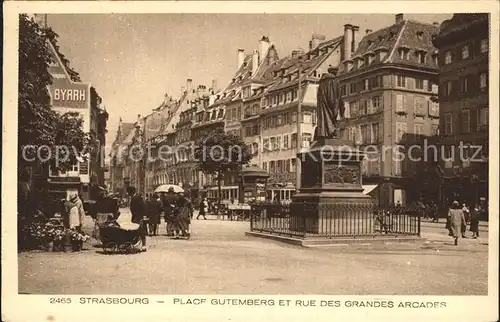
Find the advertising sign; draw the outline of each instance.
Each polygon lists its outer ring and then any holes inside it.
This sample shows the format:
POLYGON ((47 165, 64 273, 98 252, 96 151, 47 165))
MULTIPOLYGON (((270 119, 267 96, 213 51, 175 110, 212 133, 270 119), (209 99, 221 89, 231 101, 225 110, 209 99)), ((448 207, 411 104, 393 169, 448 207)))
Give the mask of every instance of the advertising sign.
POLYGON ((89 85, 84 83, 71 83, 65 79, 53 79, 53 83, 50 87, 50 92, 52 100, 52 106, 57 108, 58 107, 81 109, 89 108, 90 104, 90 94, 89 85))

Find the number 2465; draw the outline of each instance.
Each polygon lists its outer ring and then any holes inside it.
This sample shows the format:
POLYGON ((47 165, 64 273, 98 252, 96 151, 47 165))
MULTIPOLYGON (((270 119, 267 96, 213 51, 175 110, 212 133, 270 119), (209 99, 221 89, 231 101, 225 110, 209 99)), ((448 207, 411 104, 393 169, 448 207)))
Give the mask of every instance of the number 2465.
POLYGON ((49 303, 52 304, 70 304, 71 302, 71 298, 50 298, 49 303))

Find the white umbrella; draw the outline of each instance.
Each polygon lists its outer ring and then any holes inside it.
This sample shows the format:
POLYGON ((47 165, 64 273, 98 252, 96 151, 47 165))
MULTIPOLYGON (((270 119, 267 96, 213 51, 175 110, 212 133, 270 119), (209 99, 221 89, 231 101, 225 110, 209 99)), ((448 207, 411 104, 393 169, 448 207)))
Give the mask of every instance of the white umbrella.
POLYGON ((161 185, 156 188, 154 192, 156 193, 169 192, 167 191, 171 188, 173 188, 175 193, 179 193, 184 192, 184 189, 177 185, 165 184, 166 185, 161 185))

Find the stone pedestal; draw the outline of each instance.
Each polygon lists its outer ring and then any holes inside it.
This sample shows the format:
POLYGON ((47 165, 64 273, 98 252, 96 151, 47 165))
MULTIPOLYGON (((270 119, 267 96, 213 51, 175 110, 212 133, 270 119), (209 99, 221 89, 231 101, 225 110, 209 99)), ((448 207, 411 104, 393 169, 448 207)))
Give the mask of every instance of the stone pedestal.
POLYGON ((346 235, 355 235, 356 227, 348 231, 343 229, 341 225, 361 225, 364 233, 372 228, 365 226, 372 223, 364 219, 369 217, 373 208, 373 202, 370 196, 363 194, 361 168, 361 162, 364 156, 359 150, 353 147, 347 142, 336 139, 324 139, 313 143, 309 151, 300 153, 301 161, 301 186, 298 193, 292 197, 290 230, 305 230, 306 234, 331 236, 340 233, 346 235))

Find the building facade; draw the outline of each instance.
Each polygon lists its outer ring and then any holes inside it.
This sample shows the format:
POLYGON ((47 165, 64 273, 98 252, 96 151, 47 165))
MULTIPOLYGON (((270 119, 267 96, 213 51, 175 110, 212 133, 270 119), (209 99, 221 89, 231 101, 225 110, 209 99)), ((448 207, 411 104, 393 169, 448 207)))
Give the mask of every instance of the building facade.
POLYGON ((49 195, 55 198, 64 198, 69 191, 78 191, 84 200, 95 199, 98 187, 104 185, 104 166, 103 155, 108 114, 101 106, 102 100, 95 89, 88 83, 73 81, 52 43, 48 40, 47 45, 52 56, 52 62, 49 66, 49 73, 53 76, 53 81, 49 88, 52 108, 61 115, 70 112, 77 112, 83 120, 83 133, 89 133, 93 139, 94 148, 89 153, 80 156, 79 161, 69 171, 60 171, 53 168, 49 168, 48 187, 49 195))
MULTIPOLYGON (((354 40, 352 48, 345 48, 345 58, 339 71, 339 78, 341 85, 341 92, 345 106, 345 117, 339 121, 341 138, 352 142, 367 154, 362 164, 363 184, 379 205, 384 206, 399 202, 403 204, 420 199, 422 192, 416 184, 415 175, 426 163, 414 151, 420 152, 426 142, 438 134, 439 116, 439 106, 435 99, 438 93, 437 52, 432 43, 432 35, 438 33, 438 26, 405 19, 402 14, 397 14, 393 25, 375 32, 367 30, 360 40, 354 40)), ((345 25, 345 38, 352 34, 356 38, 355 26, 345 25)))
POLYGON ((488 134, 489 112, 489 14, 456 14, 449 20, 445 21, 441 24, 439 32, 434 39, 434 43, 439 50, 439 66, 440 137, 441 149, 440 168, 442 172, 442 195, 443 203, 447 205, 454 200, 458 200, 472 204, 477 204, 481 198, 488 198, 488 134))

